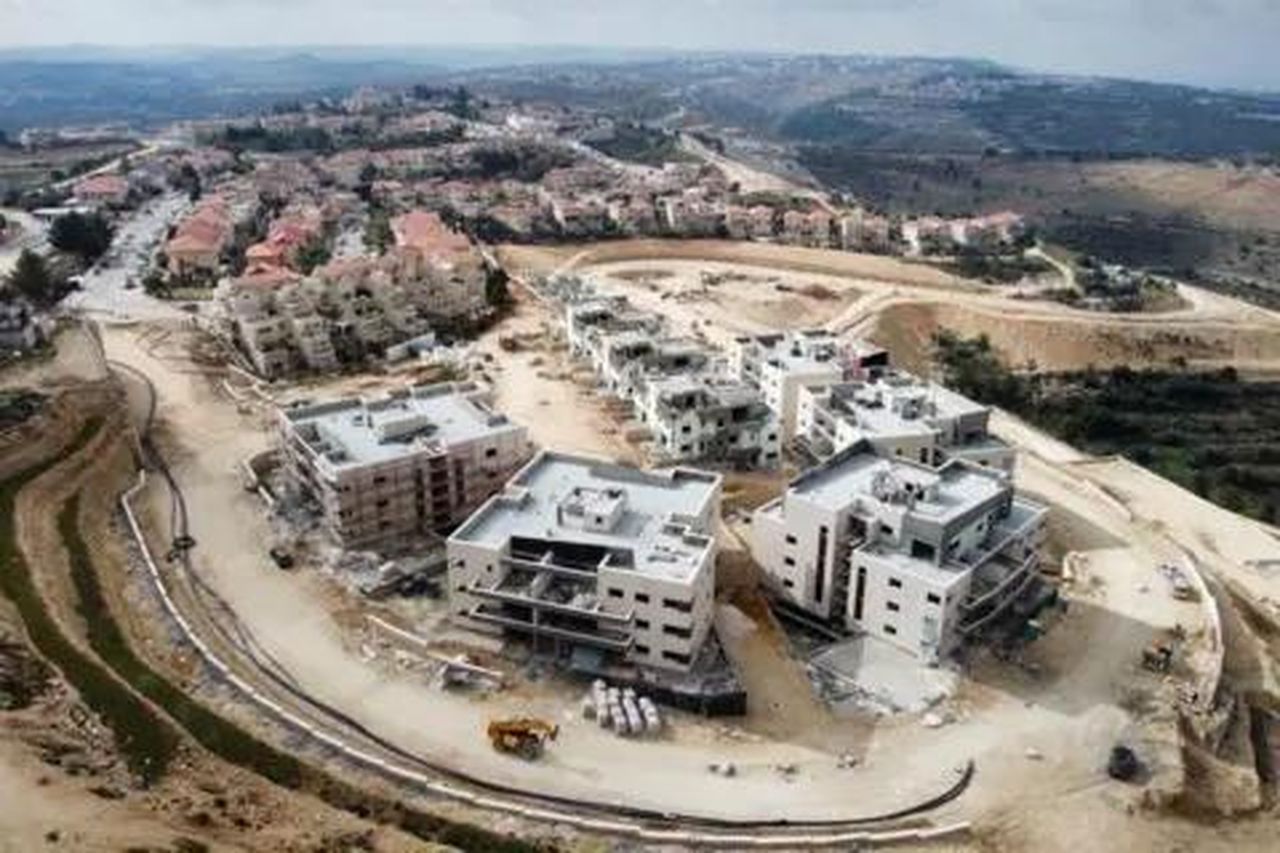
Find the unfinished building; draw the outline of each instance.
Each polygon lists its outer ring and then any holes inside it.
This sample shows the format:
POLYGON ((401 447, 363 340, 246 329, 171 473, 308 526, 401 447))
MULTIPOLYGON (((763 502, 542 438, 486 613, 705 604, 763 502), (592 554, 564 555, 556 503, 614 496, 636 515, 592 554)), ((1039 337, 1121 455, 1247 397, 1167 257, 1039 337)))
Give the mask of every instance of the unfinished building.
POLYGON ((873 372, 861 380, 800 388, 797 395, 797 444, 818 459, 825 459, 864 440, 883 456, 908 459, 936 467, 951 459, 964 459, 1011 473, 1016 458, 1013 449, 988 433, 990 409, 935 382, 928 382, 901 371, 873 372))
POLYGON ((414 387, 376 399, 346 398, 321 403, 296 405, 278 410, 278 421, 286 473, 292 482, 319 503, 326 529, 345 547, 386 547, 427 534, 447 531, 502 487, 506 479, 528 459, 532 451, 525 428, 492 411, 488 393, 472 383, 441 383, 414 387))
POLYGON ((816 385, 828 385, 871 375, 888 368, 889 360, 887 350, 857 341, 841 340, 824 329, 812 329, 793 332, 738 337, 735 342, 733 368, 739 378, 761 392, 765 402, 777 415, 781 422, 783 441, 789 443, 796 437, 798 397, 801 389, 816 385))
POLYGON ((697 660, 713 619, 716 545, 712 528, 719 511, 721 480, 717 474, 682 468, 651 472, 577 456, 543 451, 448 538, 448 574, 451 612, 464 623, 479 630, 528 638, 538 648, 592 667, 607 659, 661 668, 687 671, 697 660))
POLYGON ((477 284, 470 266, 447 263, 413 249, 398 247, 379 258, 364 257, 332 261, 305 278, 284 268, 256 269, 246 275, 221 282, 215 295, 233 335, 258 372, 269 378, 305 371, 324 371, 382 354, 390 346, 422 337, 438 327, 473 319, 487 310, 482 284, 477 284))
POLYGON ((1007 474, 955 459, 936 469, 911 461, 883 457, 864 440, 793 481, 783 496, 757 510, 752 518, 751 549, 774 591, 783 599, 825 621, 884 640, 930 663, 943 657, 1039 591, 1038 566, 1047 509, 1017 496, 1007 474))
POLYGON ((653 438, 652 452, 656 460, 667 462, 682 460, 712 459, 742 467, 775 467, 781 460, 781 439, 779 423, 775 414, 762 400, 759 392, 745 383, 711 373, 674 374, 649 378, 636 405, 637 417, 649 430, 653 438))
POLYGON ((665 325, 663 318, 634 308, 624 296, 592 296, 580 300, 570 302, 566 309, 566 335, 571 356, 588 359, 594 365, 599 363, 603 355, 603 346, 608 339, 630 332, 651 336, 664 335, 665 325))

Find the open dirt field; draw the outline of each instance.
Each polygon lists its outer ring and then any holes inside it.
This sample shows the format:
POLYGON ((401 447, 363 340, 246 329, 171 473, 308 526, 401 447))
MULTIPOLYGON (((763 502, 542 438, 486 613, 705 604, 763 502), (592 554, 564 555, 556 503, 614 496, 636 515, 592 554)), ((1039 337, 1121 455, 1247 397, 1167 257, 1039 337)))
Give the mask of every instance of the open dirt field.
MULTIPOLYGON (((26 851, 43 848, 93 851, 148 850, 288 850, 348 849, 366 842, 388 852, 413 849, 408 838, 337 811, 309 797, 284 791, 184 743, 171 769, 158 784, 142 789, 126 770, 108 730, 90 713, 72 688, 55 671, 29 707, 0 714, 0 851, 26 851)), ((134 476, 131 446, 118 395, 105 384, 68 389, 24 428, 26 440, 0 449, 0 474, 7 477, 65 446, 89 416, 116 417, 83 449, 22 489, 14 511, 17 539, 46 607, 71 642, 92 657, 54 518, 63 501, 76 491, 82 494, 80 525, 85 539, 123 557, 115 515, 117 494, 134 476)), ((121 576, 103 579, 113 606, 130 621, 125 600, 116 598, 134 583, 126 564, 121 576)), ((21 640, 24 634, 16 611, 0 598, 0 635, 21 640)), ((166 656, 176 651, 170 643, 141 648, 166 656)))
MULTIPOLYGON (((148 372, 161 390, 161 415, 192 512, 193 534, 202 545, 196 552, 197 570, 225 597, 260 643, 297 683, 407 749, 435 756, 489 779, 574 796, 723 815, 834 815, 881 810, 939 788, 952 768, 973 757, 983 770, 974 788, 937 819, 974 819, 980 827, 1011 827, 1036 839, 1039 849, 1072 849, 1041 837, 1015 800, 1040 807, 1069 794, 1085 811, 1124 815, 1133 791, 1106 780, 1100 769, 1108 748, 1119 739, 1160 739, 1161 723, 1134 711, 1132 691, 1149 682, 1137 665, 1138 650, 1177 621, 1195 630, 1199 609, 1170 601, 1153 569, 1160 561, 1178 558, 1178 550, 1101 502, 1098 492, 1048 459, 1026 457, 1026 485, 1062 513, 1058 546, 1075 554, 1082 573, 1070 593, 1075 605, 1031 656, 1027 674, 993 662, 976 667, 973 681, 946 705, 956 721, 937 729, 922 729, 917 718, 836 720, 820 707, 805 711, 825 728, 821 738, 780 725, 766 713, 770 704, 789 705, 764 693, 762 718, 744 721, 743 734, 727 736, 723 727, 677 714, 673 734, 659 742, 622 741, 576 719, 576 692, 533 683, 483 700, 444 693, 405 674, 372 667, 352 648, 323 579, 307 570, 287 575, 271 568, 262 545, 270 534, 261 508, 231 474, 235 461, 269 442, 254 416, 246 415, 161 350, 140 348, 131 331, 108 333, 108 352, 148 372), (501 714, 534 712, 562 722, 565 731, 546 761, 532 766, 495 755, 479 735, 484 719, 501 714), (706 773, 707 763, 734 760, 740 775, 731 781, 706 773), (837 758, 850 751, 859 759, 854 770, 837 768, 837 758), (778 764, 796 764, 796 776, 777 773, 778 764), (622 778, 608 769, 622 763, 629 769, 622 778), (1106 656, 1087 651, 1105 646, 1106 656)), ((746 614, 756 627, 739 633, 748 683, 779 666, 767 626, 746 614)), ((557 424, 590 418, 595 402, 573 392, 554 410, 557 424)), ((1201 665, 1193 654, 1186 666, 1201 665)))
POLYGON ((711 340, 723 344, 736 335, 769 327, 822 325, 842 334, 868 337, 887 347, 900 365, 922 370, 934 331, 947 327, 963 334, 987 334, 1004 357, 1016 364, 1036 363, 1040 369, 1063 370, 1116 365, 1161 366, 1180 358, 1193 367, 1234 365, 1261 375, 1280 371, 1280 314, 1189 286, 1178 287, 1186 308, 1159 314, 1118 314, 1083 311, 1054 303, 1012 299, 1007 290, 955 278, 937 270, 889 258, 823 250, 711 241, 634 241, 594 247, 506 247, 503 256, 526 278, 564 270, 592 276, 607 290, 627 293, 639 304, 664 313, 682 328, 696 328, 711 340), (781 281, 794 290, 775 306, 761 303, 760 283, 781 281), (709 288, 710 297, 699 291, 702 270, 745 277, 709 288), (817 301, 797 294, 808 283, 817 282, 837 296, 817 301), (648 279, 619 278, 617 272, 648 270, 648 279))

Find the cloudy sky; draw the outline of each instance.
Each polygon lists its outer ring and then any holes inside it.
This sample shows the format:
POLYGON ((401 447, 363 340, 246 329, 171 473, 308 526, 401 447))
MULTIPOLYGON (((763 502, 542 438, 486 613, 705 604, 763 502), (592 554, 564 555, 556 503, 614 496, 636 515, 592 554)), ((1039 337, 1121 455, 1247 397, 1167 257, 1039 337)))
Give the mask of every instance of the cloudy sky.
POLYGON ((1280 90, 1280 0, 628 0, 197 0, 0 0, 0 46, 25 46, 76 43, 136 45, 175 44, 279 45, 283 44, 586 45, 985 57, 1027 68, 1280 90))

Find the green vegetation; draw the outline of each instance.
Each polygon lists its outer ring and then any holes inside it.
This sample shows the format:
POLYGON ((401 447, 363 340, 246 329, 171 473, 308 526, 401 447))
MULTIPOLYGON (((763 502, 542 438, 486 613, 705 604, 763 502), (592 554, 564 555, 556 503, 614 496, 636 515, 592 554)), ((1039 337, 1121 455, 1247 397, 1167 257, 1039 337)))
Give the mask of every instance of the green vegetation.
POLYGON ((587 144, 607 155, 622 160, 656 166, 669 162, 684 161, 694 159, 680 148, 678 135, 663 130, 632 123, 618 123, 611 138, 604 140, 592 140, 587 144))
POLYGON ((939 264, 943 269, 965 278, 977 279, 994 284, 1014 284, 1027 277, 1033 277, 1054 271, 1052 265, 1040 258, 1021 254, 1007 255, 997 255, 985 253, 965 246, 952 259, 939 264))
MULTIPOLYGON (((251 771, 283 787, 310 792, 332 806, 375 821, 391 824, 423 839, 470 850, 528 853, 542 849, 535 845, 422 812, 376 794, 371 794, 318 770, 256 738, 197 702, 136 656, 114 618, 103 594, 91 553, 78 528, 80 495, 73 496, 58 514, 58 531, 69 553, 72 578, 91 648, 116 674, 172 718, 203 747, 224 760, 251 771)), ((0 529, 0 588, 16 602, 39 650, 56 664, 111 727, 132 768, 149 783, 159 778, 179 744, 178 735, 168 721, 156 714, 96 662, 80 653, 66 640, 46 612, 30 580, 13 538, 12 503, 19 489, 61 459, 80 449, 99 428, 100 421, 89 422, 67 452, 0 485, 0 508, 5 526, 0 529)))
POLYGON ((0 390, 0 429, 7 429, 27 421, 43 408, 46 402, 46 396, 40 393, 26 388, 0 390))
POLYGON ((331 252, 324 238, 317 238, 300 247, 297 252, 296 261, 299 270, 304 274, 310 274, 315 268, 327 263, 331 256, 331 252))
POLYGON ((47 306, 56 301, 60 286, 42 255, 24 248, 6 280, 5 285, 37 306, 47 306))
POLYGON ((385 252, 394 240, 394 236, 387 213, 380 210, 374 210, 371 214, 366 224, 363 237, 364 244, 367 249, 381 255, 385 252))
POLYGON ((1244 382, 1230 369, 1214 372, 1159 370, 1135 371, 1123 366, 1104 372, 1092 370, 1057 374, 1018 374, 1005 367, 985 336, 965 340, 945 331, 935 336, 935 355, 944 371, 944 383, 975 399, 1005 408, 1065 441, 1099 454, 1121 454, 1224 508, 1274 523, 1280 519, 1280 382, 1244 382))
POLYGON ((83 214, 72 212, 60 217, 53 222, 49 234, 49 242, 54 248, 78 258, 86 267, 99 259, 110 247, 113 235, 113 229, 109 221, 100 213, 83 214))
POLYGON ((502 267, 494 267, 486 270, 485 295, 487 304, 493 308, 504 309, 510 305, 511 299, 509 288, 509 274, 502 267))
POLYGON ((112 730, 117 746, 130 770, 148 786, 161 779, 177 750, 180 739, 170 724, 152 710, 98 662, 82 652, 67 638, 46 608, 34 584, 29 568, 16 543, 14 512, 17 494, 26 485, 65 459, 81 450, 101 427, 101 419, 87 422, 73 441, 63 452, 10 478, 0 485, 0 589, 16 606, 37 651, 60 671, 78 692, 84 702, 112 730))

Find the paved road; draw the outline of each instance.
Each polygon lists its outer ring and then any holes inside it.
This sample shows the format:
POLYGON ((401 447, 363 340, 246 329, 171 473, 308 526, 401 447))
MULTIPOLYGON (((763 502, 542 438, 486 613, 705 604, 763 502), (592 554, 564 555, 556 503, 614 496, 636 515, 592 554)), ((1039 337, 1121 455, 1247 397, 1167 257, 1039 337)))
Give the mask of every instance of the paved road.
POLYGON ((64 302, 64 307, 95 315, 98 319, 124 321, 128 320, 173 318, 183 316, 177 305, 148 296, 141 287, 141 281, 155 252, 166 235, 168 226, 191 205, 184 195, 171 193, 154 198, 123 221, 118 230, 110 250, 104 260, 81 277, 82 290, 70 295, 64 302), (126 287, 131 278, 136 286, 126 287))

